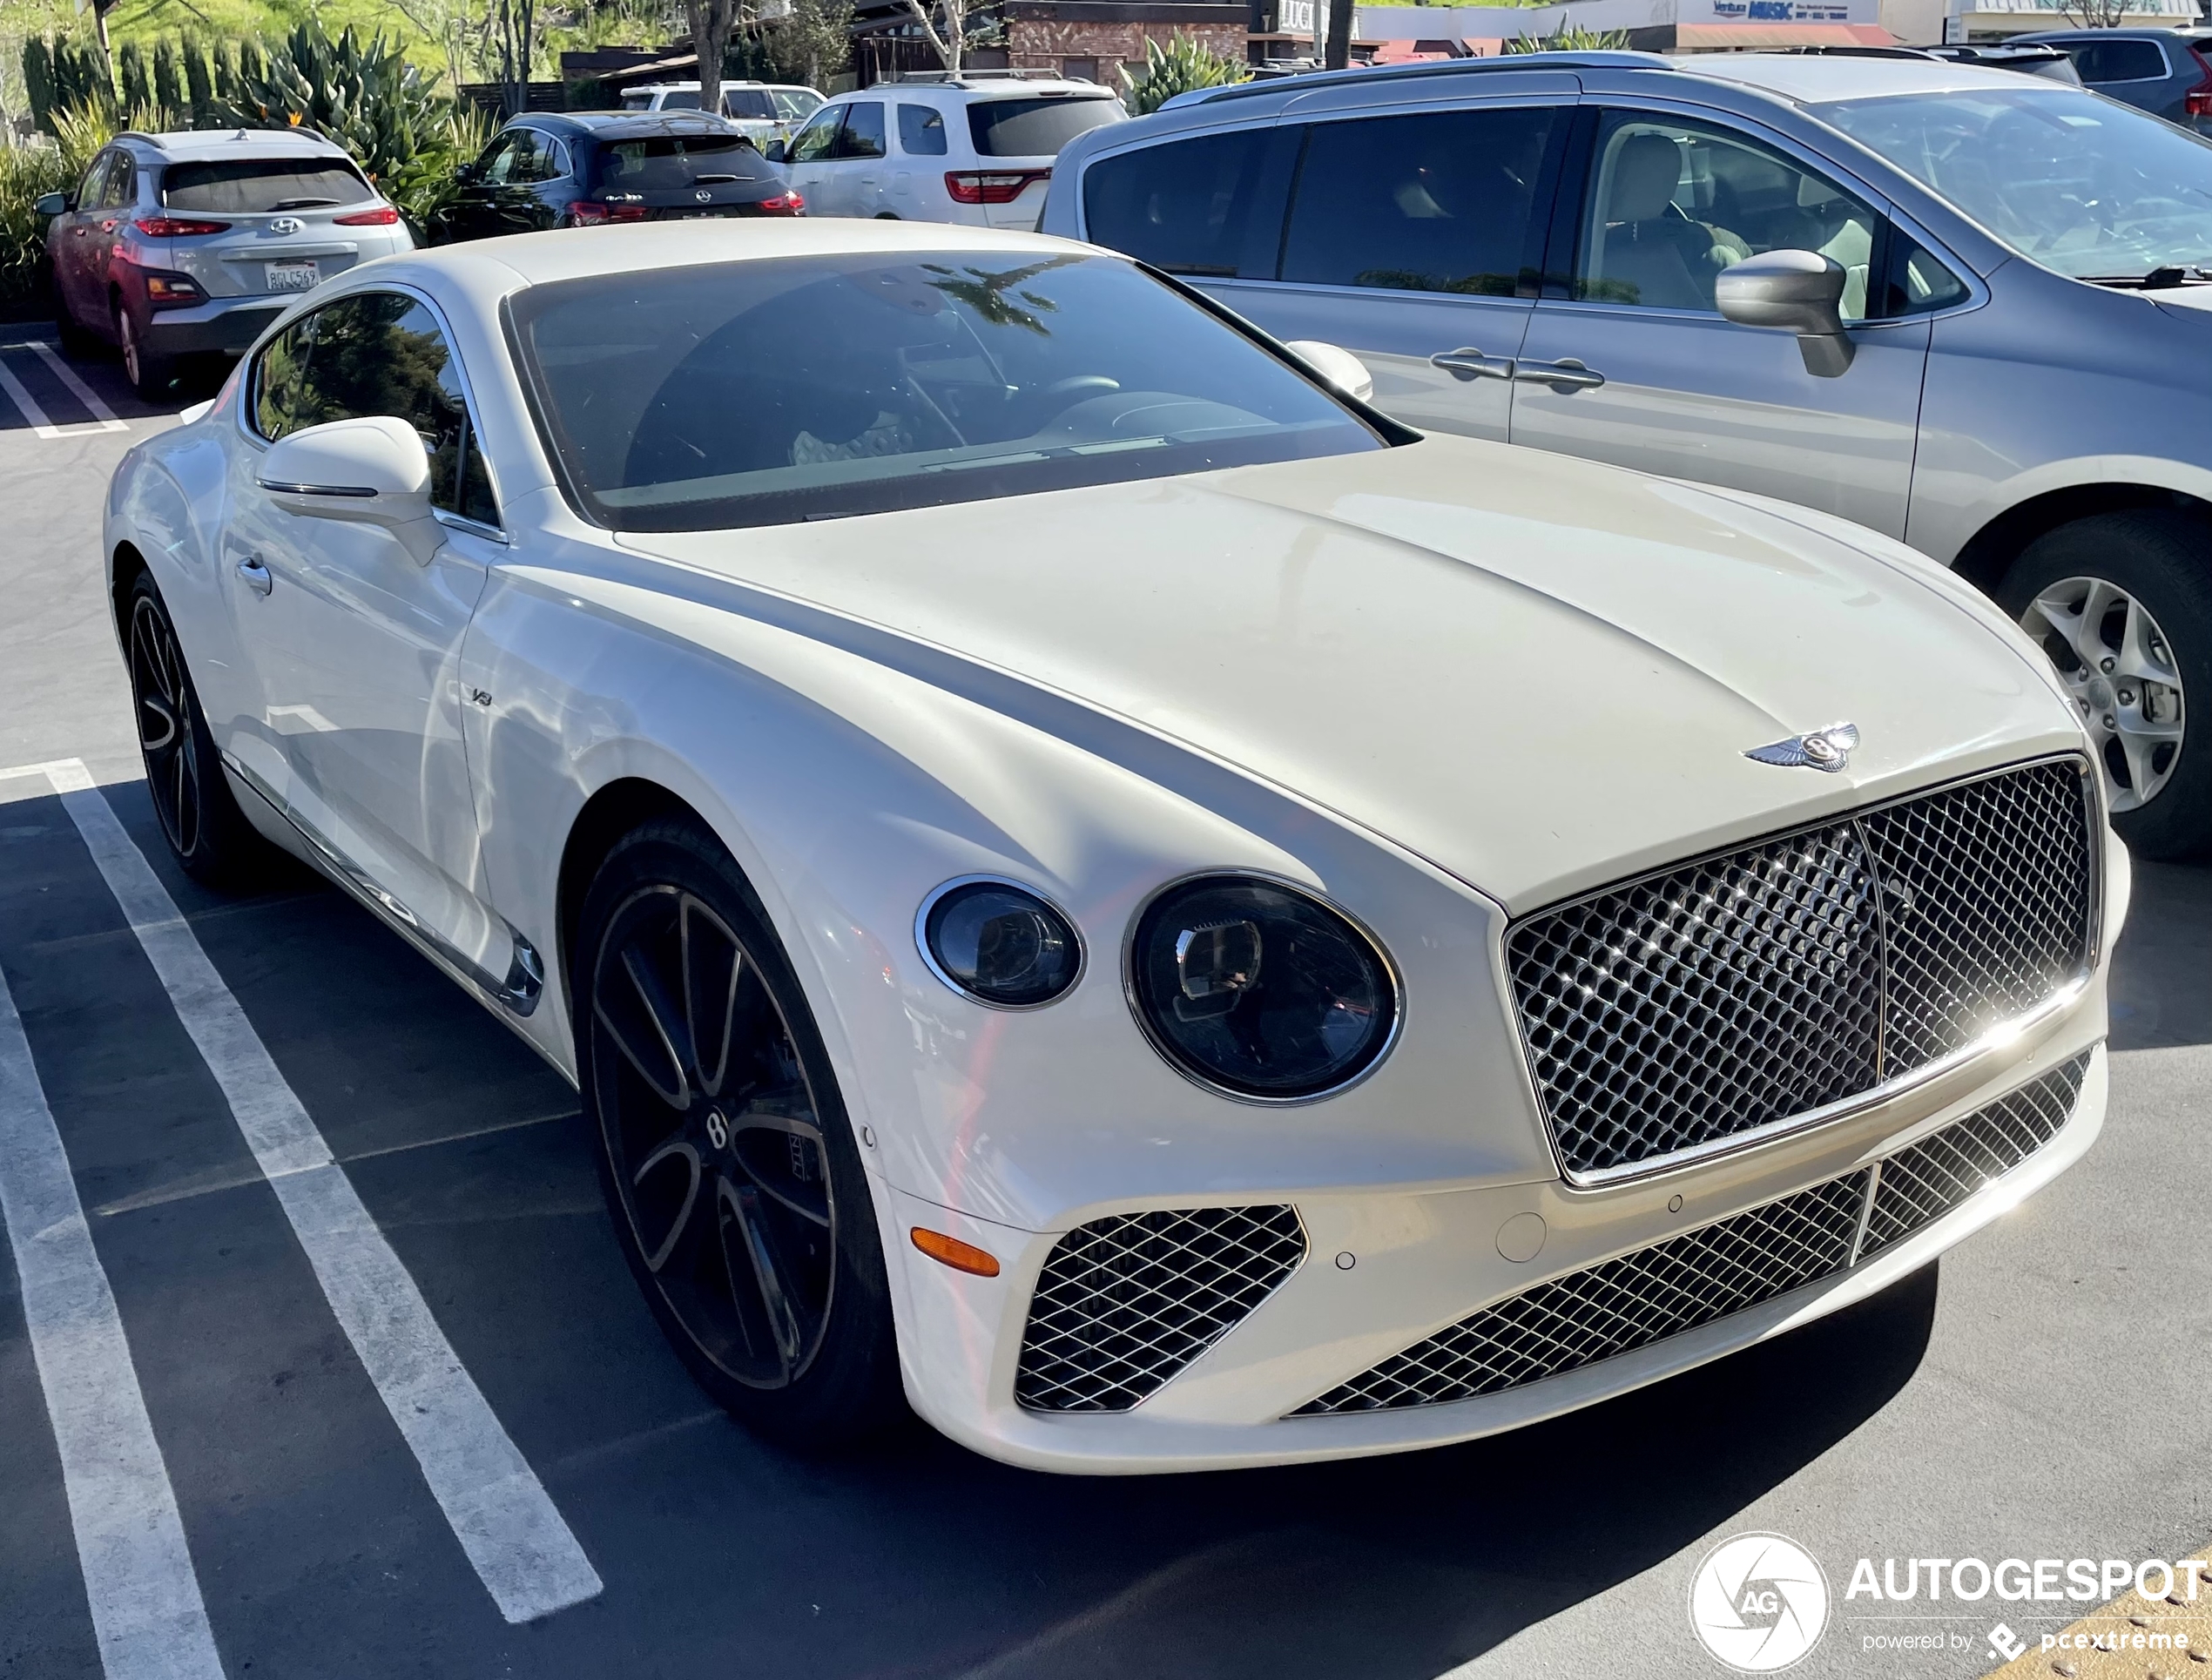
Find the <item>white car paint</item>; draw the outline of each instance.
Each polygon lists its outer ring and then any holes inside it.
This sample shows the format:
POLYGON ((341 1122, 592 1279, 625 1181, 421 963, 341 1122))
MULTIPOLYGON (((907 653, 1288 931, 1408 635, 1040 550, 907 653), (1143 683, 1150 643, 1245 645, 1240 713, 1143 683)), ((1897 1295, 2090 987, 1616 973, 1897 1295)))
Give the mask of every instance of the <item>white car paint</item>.
MULTIPOLYGON (((2103 969, 2013 1038, 1847 1117, 1664 1175, 1589 1191, 1562 1183, 1514 1024, 1501 945, 1508 917, 1602 882, 2083 740, 2040 654, 1975 593, 1902 545, 1803 509, 1503 446, 1440 436, 1378 452, 786 526, 617 539, 570 509, 530 419, 498 320, 503 297, 564 277, 783 254, 944 250, 941 226, 662 224, 486 241, 381 262, 316 296, 402 284, 437 304, 465 368, 505 534, 456 527, 428 565, 369 553, 374 528, 284 516, 266 505, 237 374, 208 414, 134 449, 113 481, 103 542, 153 569, 224 750, 321 837, 320 847, 249 797, 259 826, 376 906, 567 1075, 576 1076, 557 900, 563 849, 587 800, 624 778, 656 783, 700 813, 755 885, 811 1003, 872 1177, 910 1400, 938 1428, 987 1454, 1046 1469, 1132 1473, 1345 1456, 1474 1437, 1620 1392, 1834 1309, 1922 1264, 2076 1159, 2102 1123, 2101 1049, 2068 1127, 2000 1185, 1871 1262, 1764 1307, 1534 1387, 1447 1406, 1288 1420, 1284 1413, 1491 1299, 1835 1176, 1922 1135, 2104 1037, 2103 969), (1298 881, 1352 911, 1395 959, 1406 1002, 1402 1036, 1372 1077, 1326 1100, 1286 1108, 1227 1102, 1170 1069, 1132 1019, 1117 957, 1132 914, 1164 882, 1226 867, 1298 881), (1133 1413, 1084 1416, 1024 1412, 1011 1390, 1031 1287, 1058 1234, 1108 1212, 1291 1199, 1308 1230, 1308 1259, 1260 1309, 1133 1413), (1025 881, 1072 915, 1092 955, 1082 981, 1050 1008, 989 1011, 940 982, 915 948, 915 909, 941 882, 980 873, 1025 881), (1745 748, 1844 718, 1863 737, 1845 773, 1781 771, 1745 759, 1745 748), (375 571, 389 595, 244 588, 235 562, 253 545, 340 581, 375 571), (1003 1262, 993 1279, 948 1271, 904 1240, 920 1223, 982 1246, 1003 1262), (522 1016, 492 1001, 519 934, 543 961, 543 1005, 522 1016), (1501 1226, 1534 1211, 1549 1231, 1537 1265, 1501 1257, 1501 1226)), ((2105 835, 2104 951, 2126 914, 2126 853, 2105 835)), ((1084 248, 1035 235, 962 233, 977 252, 1047 254, 1084 248)))

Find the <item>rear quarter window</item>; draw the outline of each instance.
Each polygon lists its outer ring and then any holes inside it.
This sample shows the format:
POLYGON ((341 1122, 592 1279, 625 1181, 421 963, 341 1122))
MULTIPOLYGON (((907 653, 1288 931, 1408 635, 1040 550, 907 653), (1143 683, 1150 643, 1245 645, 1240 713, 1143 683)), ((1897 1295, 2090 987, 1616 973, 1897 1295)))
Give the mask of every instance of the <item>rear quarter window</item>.
POLYGON ((251 213, 348 205, 368 201, 375 195, 367 181, 347 162, 331 158, 241 159, 179 163, 168 165, 162 182, 163 204, 172 209, 251 213))
POLYGON ((2092 85, 2109 83, 2159 79, 2168 74, 2168 65, 2160 45, 2149 41, 2124 39, 2069 44, 2067 49, 2084 83, 2092 85))
POLYGON ((980 101, 968 105, 968 118, 974 150, 980 157, 1054 157, 1076 137, 1123 116, 1118 102, 1109 97, 1067 95, 980 101))

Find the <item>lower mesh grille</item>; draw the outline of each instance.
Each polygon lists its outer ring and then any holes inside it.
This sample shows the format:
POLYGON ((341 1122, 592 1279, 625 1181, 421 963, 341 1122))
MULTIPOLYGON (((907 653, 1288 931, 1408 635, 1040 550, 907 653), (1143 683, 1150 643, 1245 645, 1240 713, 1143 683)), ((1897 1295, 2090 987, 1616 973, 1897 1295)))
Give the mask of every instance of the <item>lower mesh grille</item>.
POLYGON ((1258 1306, 1295 1269, 1305 1252, 1305 1235, 1294 1208, 1280 1205, 1156 1211, 1112 1217, 1086 1224, 1062 1238, 1047 1259, 1032 1300, 1015 1384, 1016 1402, 1027 1409, 1051 1412, 1125 1412, 1153 1393, 1258 1306))
POLYGON ((2054 1137, 2074 1109, 2090 1060, 2087 1053, 1878 1164, 1658 1245, 1548 1282, 1484 1309, 1298 1409, 1294 1416, 1362 1412, 1441 1403, 1495 1393, 1633 1351, 1833 1275, 1949 1212, 2054 1137), (1862 1212, 1868 1226, 1854 1255, 1862 1212))

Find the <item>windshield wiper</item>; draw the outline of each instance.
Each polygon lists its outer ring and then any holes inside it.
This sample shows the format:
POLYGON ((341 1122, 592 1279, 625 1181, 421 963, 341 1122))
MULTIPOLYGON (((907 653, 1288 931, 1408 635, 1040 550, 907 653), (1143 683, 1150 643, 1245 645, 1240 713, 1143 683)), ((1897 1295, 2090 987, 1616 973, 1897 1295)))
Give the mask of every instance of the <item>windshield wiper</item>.
POLYGON ((735 182, 746 178, 732 173, 703 173, 695 175, 692 179, 695 185, 724 184, 735 182))
POLYGON ((337 205, 341 201, 334 198, 320 197, 307 197, 284 199, 270 206, 272 213, 314 207, 326 207, 337 205))
POLYGON ((2212 283, 2212 273, 2197 266, 2187 267, 2169 265, 2156 267, 2141 275, 2081 276, 2089 283, 2114 288, 2147 290, 2167 289, 2188 285, 2212 283))

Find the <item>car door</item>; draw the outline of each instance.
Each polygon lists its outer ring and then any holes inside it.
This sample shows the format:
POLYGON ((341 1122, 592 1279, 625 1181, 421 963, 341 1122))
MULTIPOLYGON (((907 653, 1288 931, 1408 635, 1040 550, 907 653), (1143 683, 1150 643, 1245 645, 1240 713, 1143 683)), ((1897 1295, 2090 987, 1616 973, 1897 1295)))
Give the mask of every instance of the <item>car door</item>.
POLYGON ((802 197, 811 215, 831 215, 843 213, 835 207, 836 165, 834 151, 846 106, 832 104, 820 108, 793 138, 786 154, 786 172, 790 186, 802 197))
POLYGON ((874 217, 889 209, 885 105, 878 100, 858 100, 847 105, 834 152, 841 179, 839 186, 840 208, 833 213, 856 217, 874 217))
POLYGON ((1867 300, 1887 238, 1884 208, 1773 138, 1662 111, 1621 108, 1588 112, 1587 165, 1572 171, 1584 190, 1563 193, 1547 271, 1565 276, 1536 306, 1513 373, 1512 442, 1777 496, 1903 536, 1929 331, 1924 318, 1871 319, 1867 300), (1856 354, 1840 376, 1815 374, 1791 334, 1726 322, 1714 305, 1717 273, 1743 257, 1784 248, 1814 250, 1842 264, 1848 276, 1842 306, 1856 354))
POLYGON ((492 232, 491 213, 495 170, 502 183, 509 168, 511 132, 498 135, 456 186, 449 200, 435 214, 441 240, 464 241, 488 236, 492 232))
POLYGON ((547 137, 530 128, 519 127, 509 130, 501 152, 486 173, 485 233, 492 237, 535 230, 542 225, 537 186, 550 175, 547 137))
POLYGON ((475 439, 461 368, 441 323, 422 298, 395 290, 354 293, 311 314, 265 348, 248 376, 253 431, 233 480, 224 549, 241 646, 252 668, 258 707, 226 746, 226 754, 344 875, 446 956, 462 956, 491 983, 508 975, 513 944, 474 894, 476 833, 460 717, 466 698, 455 677, 462 641, 491 564, 505 553, 496 498, 475 439), (260 442, 315 424, 369 415, 404 419, 422 435, 447 542, 426 564, 381 527, 293 516, 277 508, 258 483, 260 442))
POLYGON ((943 170, 941 160, 948 155, 948 135, 942 112, 932 106, 907 101, 895 105, 896 139, 887 192, 887 209, 900 217, 927 217, 942 192, 930 176, 943 170))
POLYGON ((121 154, 102 152, 88 166, 71 207, 57 219, 52 243, 55 284, 65 305, 78 323, 104 331, 109 323, 104 293, 96 299, 91 279, 90 253, 91 233, 105 213, 106 181, 121 154))
POLYGON ((105 168, 100 171, 94 204, 84 209, 71 233, 78 267, 76 307, 79 320, 109 336, 114 333, 114 301, 111 294, 111 264, 119 230, 136 197, 136 168, 129 154, 118 151, 108 154, 105 168))

